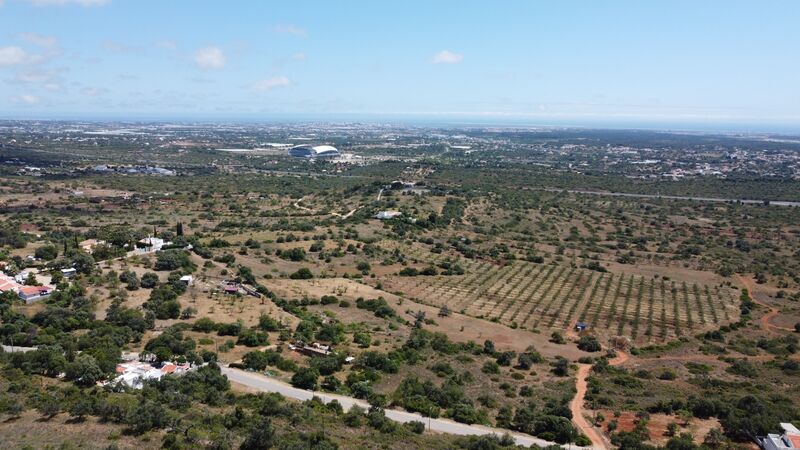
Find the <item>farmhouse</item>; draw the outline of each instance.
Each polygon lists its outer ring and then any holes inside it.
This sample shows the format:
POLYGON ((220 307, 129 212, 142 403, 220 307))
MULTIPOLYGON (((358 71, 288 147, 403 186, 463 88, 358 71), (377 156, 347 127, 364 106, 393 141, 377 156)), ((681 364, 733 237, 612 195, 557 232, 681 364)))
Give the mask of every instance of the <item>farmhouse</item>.
POLYGON ((9 291, 18 292, 22 285, 15 281, 14 278, 8 276, 0 272, 0 292, 4 292, 9 291))
POLYGON ((168 374, 182 374, 188 372, 192 368, 189 363, 179 364, 169 362, 165 362, 158 366, 147 362, 133 361, 121 363, 116 366, 116 372, 118 375, 111 383, 122 383, 134 389, 141 389, 145 381, 150 380, 158 380, 168 374))
POLYGON ((22 286, 18 292, 19 297, 27 303, 31 303, 38 300, 50 295, 52 291, 52 288, 47 286, 22 286))
POLYGON ((151 252, 160 251, 163 246, 168 244, 163 239, 154 237, 147 237, 139 241, 137 247, 143 248, 147 252, 151 252))
POLYGON ((800 431, 792 423, 780 423, 781 428, 785 431, 782 435, 774 434, 769 434, 765 437, 758 438, 764 450, 781 450, 800 449, 800 431))

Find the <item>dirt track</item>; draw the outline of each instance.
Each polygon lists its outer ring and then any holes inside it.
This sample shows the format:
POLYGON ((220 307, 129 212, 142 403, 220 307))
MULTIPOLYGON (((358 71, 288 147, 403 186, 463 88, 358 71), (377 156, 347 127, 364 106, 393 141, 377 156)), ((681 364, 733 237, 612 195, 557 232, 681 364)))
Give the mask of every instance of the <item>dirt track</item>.
POLYGON ((780 310, 776 307, 770 305, 758 300, 754 294, 754 287, 752 279, 745 277, 741 275, 737 275, 740 282, 746 290, 753 302, 760 306, 767 308, 769 311, 759 319, 762 329, 763 329, 769 332, 776 333, 782 331, 794 332, 793 329, 778 326, 771 323, 771 319, 779 314, 780 310))
MULTIPOLYGON (((570 408, 575 425, 591 440, 593 449, 610 449, 609 445, 603 438, 600 432, 585 419, 584 414, 584 400, 587 389, 587 379, 592 368, 592 364, 580 364, 576 376, 576 394, 570 404, 570 408)), ((613 366, 622 364, 629 359, 629 354, 617 350, 617 356, 608 361, 613 366)))

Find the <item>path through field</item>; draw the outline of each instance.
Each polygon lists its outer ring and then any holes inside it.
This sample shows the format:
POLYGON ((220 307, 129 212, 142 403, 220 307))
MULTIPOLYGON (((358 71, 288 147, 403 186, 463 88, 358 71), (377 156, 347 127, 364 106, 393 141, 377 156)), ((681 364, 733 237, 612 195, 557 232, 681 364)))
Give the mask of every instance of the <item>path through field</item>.
MULTIPOLYGON (((587 390, 587 379, 592 368, 592 364, 580 364, 578 370, 576 377, 576 394, 570 404, 570 408, 575 425, 591 440, 593 449, 609 449, 610 447, 596 428, 587 421, 584 415, 584 400, 587 390)), ((609 360, 609 364, 614 366, 622 364, 630 358, 626 353, 621 351, 617 351, 617 356, 609 360)))
POLYGON ((737 275, 740 282, 743 285, 752 301, 757 304, 768 309, 770 311, 760 318, 761 327, 767 331, 775 333, 775 332, 782 331, 794 332, 793 329, 778 326, 771 323, 771 319, 779 314, 780 310, 776 307, 769 305, 762 301, 758 300, 754 294, 754 287, 752 279, 741 275, 737 275))

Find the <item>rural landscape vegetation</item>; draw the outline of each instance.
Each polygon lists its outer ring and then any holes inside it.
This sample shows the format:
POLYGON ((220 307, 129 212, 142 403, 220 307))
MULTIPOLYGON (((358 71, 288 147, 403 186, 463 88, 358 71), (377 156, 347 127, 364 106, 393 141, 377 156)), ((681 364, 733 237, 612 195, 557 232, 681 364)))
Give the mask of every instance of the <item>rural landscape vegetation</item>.
POLYGON ((306 125, 241 127, 119 123, 97 124, 4 122, 2 134, 2 262, 7 279, 23 273, 22 286, 51 286, 53 291, 28 302, 11 289, 2 293, 0 338, 3 344, 0 401, 3 440, 9 447, 318 448, 500 448, 531 444, 520 436, 538 437, 535 445, 636 448, 738 448, 797 418, 800 236, 797 180, 750 173, 747 160, 779 157, 761 148, 764 137, 560 130, 413 129, 351 126, 328 131, 341 154, 332 159, 292 157, 284 149, 257 144, 306 136, 306 125), (654 173, 708 164, 732 168, 722 176, 643 175, 639 161, 661 144, 674 158, 645 166, 654 173), (133 360, 188 369, 130 385, 120 381, 120 363, 133 360), (434 429, 433 419, 486 427, 474 437, 434 429), (301 401, 280 390, 293 387, 314 394, 301 401), (692 141, 693 151, 676 150, 672 140, 692 141), (415 420, 390 419, 397 409, 413 413, 415 420), (590 143, 565 150, 572 140, 590 143), (278 386, 258 387, 263 378, 278 386))
POLYGON ((736 0, 266 1, 160 0, 0 0, 0 450, 800 450, 800 20, 800 2, 736 0))

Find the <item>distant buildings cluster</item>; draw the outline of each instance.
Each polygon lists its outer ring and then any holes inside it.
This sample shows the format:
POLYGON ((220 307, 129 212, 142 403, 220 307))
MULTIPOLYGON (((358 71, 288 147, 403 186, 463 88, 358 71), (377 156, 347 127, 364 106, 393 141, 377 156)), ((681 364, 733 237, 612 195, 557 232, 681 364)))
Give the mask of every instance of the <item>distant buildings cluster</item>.
POLYGON ((97 173, 110 173, 135 174, 159 175, 166 176, 173 176, 177 174, 176 171, 156 166, 116 166, 102 164, 91 167, 89 171, 97 173))
POLYGON ((288 151, 288 155, 295 157, 298 157, 320 159, 333 159, 341 156, 340 152, 335 147, 328 145, 317 145, 315 146, 304 144, 291 147, 288 151))

